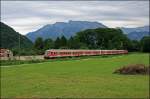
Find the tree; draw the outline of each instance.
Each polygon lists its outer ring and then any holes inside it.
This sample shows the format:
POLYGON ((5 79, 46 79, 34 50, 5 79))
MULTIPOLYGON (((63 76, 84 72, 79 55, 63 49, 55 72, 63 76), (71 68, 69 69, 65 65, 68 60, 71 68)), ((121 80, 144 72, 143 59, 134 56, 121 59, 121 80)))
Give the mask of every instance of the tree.
POLYGON ((150 36, 146 36, 142 38, 140 42, 141 42, 141 50, 144 52, 150 52, 150 36))
POLYGON ((54 48, 54 44, 53 40, 49 38, 50 39, 46 39, 44 42, 44 50, 53 49, 54 48))
POLYGON ((71 36, 68 41, 67 44, 68 48, 71 49, 76 49, 77 48, 77 44, 78 44, 77 40, 74 39, 76 38, 71 36))
POLYGON ((42 38, 40 37, 39 37, 35 40, 34 47, 34 48, 37 54, 43 54, 44 52, 44 43, 42 38))
POLYGON ((60 48, 60 44, 61 42, 59 37, 57 37, 54 43, 54 48, 56 49, 60 48))
POLYGON ((88 29, 84 31, 78 32, 76 36, 79 40, 81 44, 82 43, 81 45, 85 45, 83 46, 86 47, 90 49, 129 49, 131 47, 131 43, 130 41, 123 33, 120 29, 108 28, 99 28, 95 29, 88 29))
POLYGON ((67 46, 67 38, 66 40, 65 36, 62 36, 60 40, 60 47, 62 48, 66 48, 67 46))
POLYGON ((79 43, 80 49, 89 49, 85 43, 79 43))
POLYGON ((132 40, 131 43, 132 41, 132 47, 131 51, 140 51, 140 42, 136 40, 132 40))

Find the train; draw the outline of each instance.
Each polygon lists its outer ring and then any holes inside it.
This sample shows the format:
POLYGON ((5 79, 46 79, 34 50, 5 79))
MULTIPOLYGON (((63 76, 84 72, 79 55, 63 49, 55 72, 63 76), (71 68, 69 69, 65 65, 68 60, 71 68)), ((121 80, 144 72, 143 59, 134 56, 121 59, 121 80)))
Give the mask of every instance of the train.
POLYGON ((45 59, 55 58, 62 57, 67 57, 82 56, 89 56, 104 55, 111 55, 124 54, 128 54, 128 51, 126 50, 81 50, 77 49, 79 50, 67 49, 49 49, 51 50, 46 50, 44 56, 45 59))

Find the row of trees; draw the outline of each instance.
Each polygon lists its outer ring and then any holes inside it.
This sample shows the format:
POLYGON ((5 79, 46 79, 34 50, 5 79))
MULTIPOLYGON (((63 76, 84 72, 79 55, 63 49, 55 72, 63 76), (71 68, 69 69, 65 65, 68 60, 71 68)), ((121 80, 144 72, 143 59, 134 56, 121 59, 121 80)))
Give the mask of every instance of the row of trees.
POLYGON ((53 40, 50 38, 44 40, 40 37, 36 39, 34 44, 33 48, 37 54, 42 54, 46 51, 44 50, 53 49, 78 49, 76 48, 75 48, 71 45, 76 45, 76 40, 75 42, 72 36, 68 41, 65 36, 61 36, 63 37, 57 37, 57 39, 55 40, 53 40))
POLYGON ((78 32, 74 37, 70 37, 68 40, 65 36, 59 37, 57 37, 56 40, 48 39, 44 40, 41 38, 40 37, 36 39, 33 49, 35 50, 33 51, 37 53, 35 54, 42 54, 48 49, 125 49, 129 51, 137 51, 150 52, 150 37, 145 37, 140 41, 132 40, 134 41, 129 40, 126 36, 127 35, 124 35, 120 29, 106 28, 100 28, 96 29, 89 29, 84 31, 78 32))

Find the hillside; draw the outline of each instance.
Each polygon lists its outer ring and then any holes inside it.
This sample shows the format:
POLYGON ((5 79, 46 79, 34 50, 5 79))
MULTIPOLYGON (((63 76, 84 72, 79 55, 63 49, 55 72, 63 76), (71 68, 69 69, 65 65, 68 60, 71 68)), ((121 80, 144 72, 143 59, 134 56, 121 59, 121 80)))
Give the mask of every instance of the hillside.
POLYGON ((34 42, 37 37, 42 37, 43 39, 50 38, 54 39, 63 35, 68 38, 71 36, 72 36, 76 35, 74 34, 80 31, 88 29, 103 28, 107 28, 106 26, 100 23, 96 22, 80 21, 71 21, 67 22, 57 22, 54 24, 45 25, 45 26, 41 28, 34 32, 31 32, 26 35, 30 40, 34 42))
POLYGON ((0 34, 0 38, 1 42, 0 40, 1 43, 0 48, 9 48, 7 49, 17 48, 19 44, 18 41, 19 43, 19 35, 20 37, 20 45, 21 43, 20 47, 23 48, 30 48, 32 45, 32 43, 27 37, 20 34, 14 30, 14 29, 7 25, 1 22, 0 23, 0 27, 1 31, 0 34))

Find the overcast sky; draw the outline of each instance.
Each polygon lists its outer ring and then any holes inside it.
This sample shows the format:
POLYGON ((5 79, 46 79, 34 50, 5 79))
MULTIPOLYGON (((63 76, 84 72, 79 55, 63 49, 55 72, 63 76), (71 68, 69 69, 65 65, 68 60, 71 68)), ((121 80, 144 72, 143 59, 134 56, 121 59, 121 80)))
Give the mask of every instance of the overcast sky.
POLYGON ((137 27, 142 26, 149 25, 149 5, 148 1, 2 1, 1 4, 1 21, 14 28, 16 31, 22 33, 20 34, 25 34, 29 32, 34 31, 42 27, 47 24, 52 24, 56 22, 66 22, 70 20, 87 21, 97 21, 109 27, 137 27))

